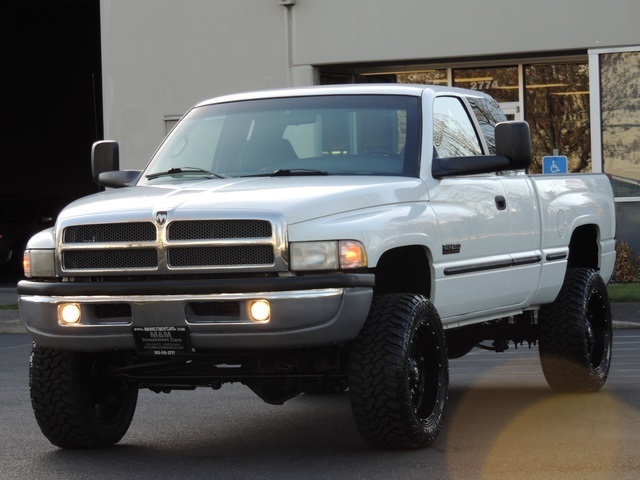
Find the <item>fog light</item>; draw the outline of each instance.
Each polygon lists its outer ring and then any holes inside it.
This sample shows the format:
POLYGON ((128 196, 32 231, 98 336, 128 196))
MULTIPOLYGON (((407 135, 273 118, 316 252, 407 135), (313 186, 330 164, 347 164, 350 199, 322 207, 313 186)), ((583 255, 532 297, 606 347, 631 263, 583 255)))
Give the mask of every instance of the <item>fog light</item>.
POLYGON ((257 322, 268 322, 270 318, 270 306, 268 301, 264 300, 258 300, 251 303, 250 308, 250 314, 252 321, 257 322))
POLYGON ((63 325, 71 324, 75 324, 79 322, 81 317, 81 312, 80 305, 76 304, 61 304, 58 308, 59 323, 63 325))

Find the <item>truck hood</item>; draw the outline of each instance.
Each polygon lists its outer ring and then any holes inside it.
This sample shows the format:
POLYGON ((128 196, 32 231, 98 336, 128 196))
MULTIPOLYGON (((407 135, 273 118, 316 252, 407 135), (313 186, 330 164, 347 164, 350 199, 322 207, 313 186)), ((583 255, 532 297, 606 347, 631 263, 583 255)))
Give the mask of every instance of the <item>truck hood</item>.
POLYGON ((360 176, 300 176, 296 177, 267 177, 214 179, 135 187, 112 190, 88 196, 74 202, 65 208, 58 218, 58 224, 86 223, 89 216, 92 222, 121 221, 145 218, 153 220, 157 212, 166 212, 169 220, 183 212, 189 212, 192 216, 198 209, 202 211, 202 218, 216 218, 216 211, 237 210, 259 212, 280 212, 289 225, 339 213, 388 204, 427 201, 427 191, 423 182, 416 178, 360 176))

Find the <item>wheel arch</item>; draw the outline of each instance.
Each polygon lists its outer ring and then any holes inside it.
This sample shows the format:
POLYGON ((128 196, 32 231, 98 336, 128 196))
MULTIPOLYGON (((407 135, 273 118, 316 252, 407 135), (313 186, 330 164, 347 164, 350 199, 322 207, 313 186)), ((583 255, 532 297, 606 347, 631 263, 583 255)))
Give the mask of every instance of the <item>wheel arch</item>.
POLYGON ((408 245, 387 250, 380 258, 374 270, 376 280, 375 293, 408 293, 421 294, 431 299, 432 277, 431 254, 427 247, 420 245, 408 245))
POLYGON ((598 247, 599 231, 597 225, 591 224, 579 226, 573 231, 569 245, 568 268, 586 268, 599 269, 599 245, 598 247))

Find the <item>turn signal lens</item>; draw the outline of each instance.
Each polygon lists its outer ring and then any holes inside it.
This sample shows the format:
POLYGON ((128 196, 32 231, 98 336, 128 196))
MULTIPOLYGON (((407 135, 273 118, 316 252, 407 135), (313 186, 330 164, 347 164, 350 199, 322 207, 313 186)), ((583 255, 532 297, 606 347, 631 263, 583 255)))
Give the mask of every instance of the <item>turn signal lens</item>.
POLYGON ((367 265, 367 260, 364 247, 360 242, 351 240, 344 240, 339 242, 339 257, 341 269, 350 269, 366 267, 367 265))
POLYGON ((23 257, 23 264, 24 274, 26 278, 41 277, 55 277, 54 258, 54 249, 31 249, 25 251, 23 257))
POLYGON ((31 265, 30 256, 28 251, 25 251, 23 255, 23 269, 24 275, 27 279, 31 277, 31 265))

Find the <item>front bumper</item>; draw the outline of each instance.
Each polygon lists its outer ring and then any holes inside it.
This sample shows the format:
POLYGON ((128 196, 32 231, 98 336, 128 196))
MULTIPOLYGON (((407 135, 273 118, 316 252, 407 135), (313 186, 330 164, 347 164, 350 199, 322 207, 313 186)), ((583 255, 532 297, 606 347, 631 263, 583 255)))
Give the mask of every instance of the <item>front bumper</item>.
POLYGON ((327 345, 348 341, 356 337, 367 317, 373 291, 374 277, 370 274, 336 274, 262 279, 194 280, 122 282, 84 282, 50 283, 23 280, 18 284, 19 304, 23 320, 34 341, 44 347, 76 351, 136 350, 133 332, 134 327, 187 327, 191 346, 195 352, 212 349, 262 349, 303 347, 327 345), (267 323, 253 323, 248 314, 248 305, 255 300, 267 300, 271 307, 271 317, 267 323), (80 305, 82 317, 78 324, 64 325, 58 322, 58 306, 67 303, 80 305))

